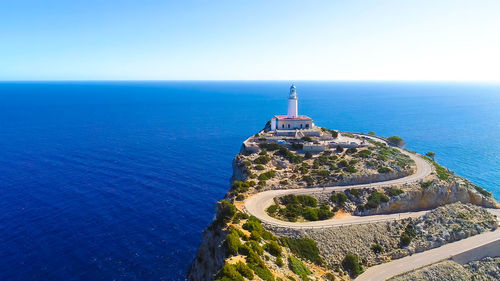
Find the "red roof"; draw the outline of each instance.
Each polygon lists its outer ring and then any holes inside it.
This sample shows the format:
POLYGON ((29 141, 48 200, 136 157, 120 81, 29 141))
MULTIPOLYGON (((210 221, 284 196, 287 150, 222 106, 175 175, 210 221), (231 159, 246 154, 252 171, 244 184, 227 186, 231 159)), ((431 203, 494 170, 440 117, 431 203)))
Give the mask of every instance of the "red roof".
POLYGON ((313 119, 309 117, 304 115, 300 115, 294 118, 289 118, 288 116, 284 116, 276 115, 275 118, 277 118, 279 120, 311 120, 313 119))

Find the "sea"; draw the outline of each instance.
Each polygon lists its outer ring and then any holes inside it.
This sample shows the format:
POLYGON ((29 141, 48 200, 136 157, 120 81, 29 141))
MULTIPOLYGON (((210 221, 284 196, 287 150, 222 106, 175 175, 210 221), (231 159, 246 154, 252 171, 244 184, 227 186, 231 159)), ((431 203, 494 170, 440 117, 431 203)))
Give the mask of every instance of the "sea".
MULTIPOLYGON (((288 93, 291 81, 200 81, 132 82, 0 82, 0 280, 183 280, 201 242, 202 231, 213 221, 215 202, 222 199, 228 188, 232 170, 232 159, 239 151, 243 140, 259 131, 274 114, 286 114, 288 93)), ((408 149, 421 153, 436 152, 436 161, 493 193, 500 200, 500 84, 488 83, 402 82, 347 82, 295 81, 299 98, 299 113, 312 117, 316 125, 344 131, 359 132, 372 131, 381 136, 398 135, 406 141, 408 149)))

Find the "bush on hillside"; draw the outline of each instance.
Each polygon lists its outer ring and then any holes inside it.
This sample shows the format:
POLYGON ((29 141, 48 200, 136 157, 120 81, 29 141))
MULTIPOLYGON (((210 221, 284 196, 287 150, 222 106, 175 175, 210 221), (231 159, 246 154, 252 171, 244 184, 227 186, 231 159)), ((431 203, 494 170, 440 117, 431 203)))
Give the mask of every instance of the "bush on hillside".
POLYGON ((383 202, 388 202, 389 200, 389 199, 386 195, 378 191, 373 193, 368 197, 368 202, 363 206, 367 209, 371 209, 376 208, 383 202))
POLYGON ((343 268, 347 271, 353 276, 357 276, 363 272, 363 268, 359 261, 359 257, 355 254, 351 253, 347 253, 342 262, 342 264, 343 268))
POLYGON ((227 223, 232 220, 235 215, 236 215, 237 211, 236 207, 231 203, 227 201, 220 201, 218 204, 218 210, 217 221, 224 223, 227 223))
POLYGON ((254 160, 255 165, 256 164, 266 164, 272 159, 267 155, 262 155, 258 157, 254 160))
POLYGON ((343 206, 343 205, 348 199, 347 195, 345 193, 339 192, 333 192, 331 196, 330 195, 330 200, 334 203, 339 206, 343 206))
POLYGON ((242 276, 247 278, 251 280, 254 278, 254 275, 251 269, 244 263, 240 261, 234 265, 236 269, 242 276))
POLYGON ((305 153, 304 158, 307 159, 311 159, 313 155, 312 154, 312 153, 308 151, 308 152, 305 153))
POLYGON ((290 270, 304 279, 304 277, 311 274, 312 273, 301 261, 296 258, 292 256, 291 255, 288 259, 289 265, 290 270))
POLYGON ((387 167, 383 166, 383 167, 378 168, 378 172, 381 173, 387 173, 391 171, 391 169, 387 167))
POLYGON ((276 241, 272 241, 270 242, 265 244, 264 249, 272 255, 276 257, 277 257, 281 256, 282 252, 282 249, 276 241))
POLYGON ((403 147, 405 144, 404 140, 401 137, 397 136, 390 136, 392 137, 388 137, 387 140, 389 144, 399 147, 403 147))
POLYGON ((229 280, 240 281, 244 281, 244 279, 240 273, 238 271, 235 266, 230 264, 226 263, 222 269, 217 273, 216 277, 216 281, 224 281, 229 280))
POLYGON ((282 237, 281 240, 283 245, 287 246, 291 252, 300 257, 308 260, 312 262, 320 262, 321 260, 317 246, 316 242, 310 238, 297 238, 282 237))
POLYGON ((281 146, 277 143, 260 143, 259 146, 262 149, 269 151, 274 151, 280 149, 281 146))

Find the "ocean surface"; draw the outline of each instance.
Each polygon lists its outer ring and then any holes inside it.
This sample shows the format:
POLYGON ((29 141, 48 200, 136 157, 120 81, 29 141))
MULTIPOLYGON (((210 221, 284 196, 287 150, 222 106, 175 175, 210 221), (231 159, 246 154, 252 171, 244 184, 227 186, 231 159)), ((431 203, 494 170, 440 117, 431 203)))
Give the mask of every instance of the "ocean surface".
MULTIPOLYGON (((215 202, 226 193, 232 172, 231 163, 243 140, 260 130, 273 114, 286 114, 289 81, 276 82, 114 82, 0 83, 0 280, 182 280, 201 241, 201 233, 213 220, 215 202)), ((363 132, 373 131, 382 136, 400 135, 407 143, 407 148, 422 153, 435 152, 437 161, 500 197, 500 84, 355 82, 298 82, 299 113, 311 116, 317 125, 339 130, 363 132)))

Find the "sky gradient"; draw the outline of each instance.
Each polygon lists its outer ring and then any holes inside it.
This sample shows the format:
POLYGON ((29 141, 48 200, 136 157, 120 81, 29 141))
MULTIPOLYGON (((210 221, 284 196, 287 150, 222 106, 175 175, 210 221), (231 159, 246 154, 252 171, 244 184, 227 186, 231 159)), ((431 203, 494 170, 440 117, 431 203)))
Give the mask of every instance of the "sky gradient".
POLYGON ((0 80, 411 80, 500 81, 500 1, 405 1, 399 0, 373 1, 125 1, 6 0, 0 3, 0 80))

